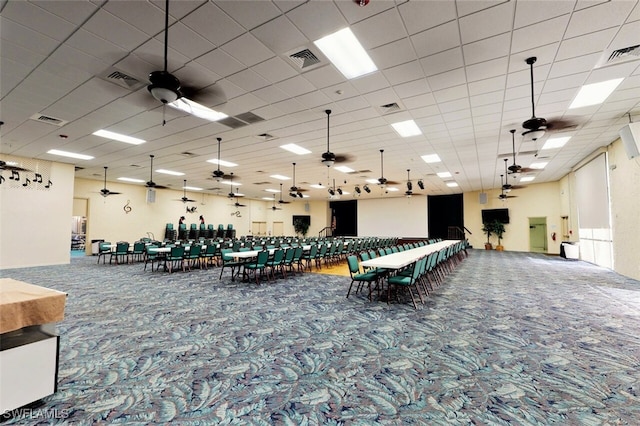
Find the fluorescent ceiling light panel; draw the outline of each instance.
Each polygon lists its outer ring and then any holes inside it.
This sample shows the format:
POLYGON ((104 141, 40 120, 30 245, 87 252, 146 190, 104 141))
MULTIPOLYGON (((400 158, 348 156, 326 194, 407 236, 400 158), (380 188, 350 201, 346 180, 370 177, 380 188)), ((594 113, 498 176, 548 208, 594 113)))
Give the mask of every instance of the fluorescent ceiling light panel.
POLYGON ((146 180, 140 179, 131 178, 125 177, 118 177, 117 180, 128 182, 137 183, 144 183, 145 181, 146 180))
POLYGON ((579 108, 603 103, 608 97, 619 85, 624 79, 622 78, 610 80, 586 85, 582 86, 575 98, 569 107, 571 109, 579 108))
POLYGON ((237 192, 233 194, 235 195, 233 196, 240 197, 241 197, 245 195, 245 194, 237 192))
POLYGON ((395 187, 387 187, 387 189, 385 190, 392 192, 397 192, 399 189, 395 187))
POLYGON ((203 188, 188 186, 183 186, 183 189, 188 190, 199 191, 203 190, 203 188))
POLYGON ((520 177, 520 182, 529 182, 534 180, 535 178, 535 176, 525 176, 521 178, 520 177))
POLYGON ((154 171, 158 172, 156 173, 166 174, 174 176, 182 176, 186 173, 179 172, 163 169, 158 169, 154 171))
POLYGON ((169 106, 195 116, 206 120, 215 122, 228 117, 226 114, 213 110, 183 97, 176 100, 176 101, 166 104, 169 106))
POLYGON ((313 42, 347 79, 355 78, 378 70, 377 68, 365 50, 350 29, 348 27, 313 42))
POLYGON ((282 145, 279 147, 295 154, 300 155, 310 154, 312 152, 311 151, 295 144, 285 144, 287 145, 282 145))
POLYGON ((424 162, 428 164, 433 163, 441 162, 441 160, 438 154, 427 154, 429 155, 425 155, 421 156, 424 162))
POLYGON ((366 182, 372 184, 377 184, 380 182, 376 179, 366 179, 366 182))
POLYGON ((238 166, 238 164, 226 161, 225 160, 211 159, 212 160, 207 160, 207 162, 225 167, 234 167, 238 166))
POLYGON ((535 169, 544 169, 548 163, 549 162, 535 162, 537 163, 532 163, 530 166, 530 168, 535 169))
POLYGON ((343 190, 342 196, 343 195, 350 195, 351 193, 347 191, 343 190))
POLYGON ((452 177, 452 176, 450 172, 441 172, 437 173, 437 176, 441 178, 448 178, 452 177))
POLYGON ((289 180, 290 178, 286 176, 277 174, 273 175, 270 176, 270 177, 275 179, 282 180, 289 180))
POLYGON ((142 144, 146 142, 145 140, 125 135, 105 130, 101 129, 93 133, 94 135, 105 138, 127 143, 131 144, 136 145, 142 144))
POLYGON ((541 149, 544 150, 551 149, 555 149, 563 147, 571 138, 571 136, 563 136, 565 137, 560 137, 550 138, 545 142, 541 149))
POLYGON ((319 189, 324 189, 325 187, 321 184, 312 184, 308 186, 312 187, 310 188, 319 189))
POLYGON ((262 197, 263 200, 271 201, 275 200, 271 197, 262 197))
POLYGON ((277 189, 272 189, 268 188, 270 189, 265 189, 265 192, 276 193, 277 193, 281 192, 277 189))
POLYGON ((310 198, 310 196, 305 194, 304 193, 302 198, 310 198))
POLYGON ((420 129, 417 125, 414 120, 408 120, 402 122, 392 123, 391 125, 398 134, 402 137, 409 137, 423 134, 420 129))
POLYGON ((346 166, 337 166, 339 167, 334 167, 335 170, 345 173, 351 173, 356 171, 346 166))
POLYGON ((241 183, 228 180, 224 180, 220 182, 220 184, 224 184, 234 186, 238 186, 242 185, 241 183))
POLYGON ((447 182, 446 185, 448 187, 458 187, 458 184, 455 182, 447 182))
POLYGON ((59 150, 55 149, 52 149, 46 152, 49 154, 61 156, 78 159, 85 160, 90 160, 94 158, 93 156, 64 151, 59 150))

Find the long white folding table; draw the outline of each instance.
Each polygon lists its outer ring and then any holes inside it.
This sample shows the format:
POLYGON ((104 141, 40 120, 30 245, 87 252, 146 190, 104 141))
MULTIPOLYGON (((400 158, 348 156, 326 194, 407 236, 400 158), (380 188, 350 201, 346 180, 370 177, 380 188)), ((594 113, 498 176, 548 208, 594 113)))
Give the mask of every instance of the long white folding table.
POLYGON ((415 248, 378 257, 360 262, 362 266, 370 268, 400 269, 405 267, 420 259, 420 258, 449 247, 459 242, 459 240, 445 240, 443 241, 415 248))

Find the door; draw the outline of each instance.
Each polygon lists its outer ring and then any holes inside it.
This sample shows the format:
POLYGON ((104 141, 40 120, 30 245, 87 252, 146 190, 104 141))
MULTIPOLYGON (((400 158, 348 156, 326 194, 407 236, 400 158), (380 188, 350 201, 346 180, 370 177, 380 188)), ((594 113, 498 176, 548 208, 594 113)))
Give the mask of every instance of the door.
POLYGON ((283 222, 273 222, 273 228, 272 235, 275 236, 284 236, 284 226, 283 222))
POLYGON ((266 222, 252 222, 252 234, 256 236, 261 236, 266 235, 267 229, 266 222))
POLYGON ((530 251, 533 252, 547 253, 547 228, 546 217, 535 217, 533 218, 529 218, 529 231, 530 251))

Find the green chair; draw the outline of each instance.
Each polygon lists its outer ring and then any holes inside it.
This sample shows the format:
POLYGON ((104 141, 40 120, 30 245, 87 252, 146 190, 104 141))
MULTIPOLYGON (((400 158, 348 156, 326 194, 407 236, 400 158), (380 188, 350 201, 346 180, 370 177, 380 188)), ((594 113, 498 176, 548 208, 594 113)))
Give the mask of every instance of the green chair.
POLYGON ((220 275, 219 279, 221 279, 225 268, 231 268, 231 274, 232 282, 239 273, 240 268, 244 265, 244 262, 238 261, 228 254, 234 252, 234 250, 230 248, 225 248, 220 250, 220 254, 221 262, 222 262, 220 275), (237 267, 237 272, 235 271, 237 267))
POLYGON ((316 258, 318 253, 318 249, 319 249, 317 244, 313 244, 315 245, 312 245, 308 253, 302 255, 301 260, 303 260, 306 264, 305 270, 307 268, 310 272, 311 271, 312 261, 315 261, 316 258))
POLYGON ((376 282, 377 284, 378 276, 375 272, 360 272, 360 269, 357 258, 354 254, 347 256, 347 261, 349 268, 351 279, 352 280, 348 290, 347 297, 348 298, 352 289, 353 284, 358 281, 358 285, 356 288, 356 293, 359 292, 363 284, 367 282, 368 290, 368 294, 369 300, 371 300, 372 288, 370 283, 376 282))
POLYGON ((204 265, 207 270, 209 265, 214 265, 215 263, 217 244, 216 244, 212 242, 208 242, 206 249, 202 254, 201 252, 201 256, 204 260, 204 265))
POLYGON ((153 245, 146 246, 145 249, 144 266, 144 270, 146 270, 147 264, 151 262, 151 270, 154 271, 154 263, 163 260, 163 255, 155 250, 159 246, 151 244, 153 245))
POLYGON ((284 266, 284 259, 285 253, 284 249, 276 249, 273 253, 273 257, 267 261, 267 265, 269 268, 274 279, 275 279, 275 270, 279 270, 283 277, 286 278, 286 274, 284 266))
MULTIPOLYGON (((259 277, 264 274, 268 265, 269 251, 260 251, 257 255, 255 261, 244 264, 243 274, 243 278, 248 278, 252 270, 257 284, 259 284, 259 277)), ((268 273, 267 278, 268 280, 268 273)))
POLYGON ((416 301, 413 292, 412 287, 415 287, 422 304, 425 304, 418 286, 418 280, 420 276, 420 272, 422 269, 422 263, 426 261, 426 257, 422 257, 416 261, 412 267, 412 275, 410 276, 396 275, 388 277, 387 281, 388 285, 387 304, 390 300, 392 287, 399 288, 407 288, 409 291, 414 308, 417 309, 416 301))
POLYGON ((185 272, 184 263, 184 256, 185 250, 184 246, 176 246, 171 248, 171 250, 168 256, 166 256, 164 265, 166 270, 167 267, 170 273, 176 268, 180 268, 185 272))
POLYGON ((97 263, 99 264, 100 258, 104 259, 103 260, 103 264, 106 263, 106 256, 111 254, 112 250, 111 249, 111 242, 101 242, 99 243, 98 244, 98 259, 97 263))
POLYGON ((145 246, 146 246, 144 242, 138 241, 139 242, 135 242, 131 254, 131 259, 134 261, 142 261, 144 260, 145 252, 145 246))
POLYGON ((192 245, 189 250, 190 251, 185 251, 184 259, 187 266, 190 271, 192 267, 198 265, 198 268, 201 268, 201 255, 202 245, 192 245))
POLYGON ((129 263, 129 242, 118 242, 116 245, 116 250, 113 252, 111 252, 110 260, 110 264, 115 257, 115 264, 125 263, 129 263))

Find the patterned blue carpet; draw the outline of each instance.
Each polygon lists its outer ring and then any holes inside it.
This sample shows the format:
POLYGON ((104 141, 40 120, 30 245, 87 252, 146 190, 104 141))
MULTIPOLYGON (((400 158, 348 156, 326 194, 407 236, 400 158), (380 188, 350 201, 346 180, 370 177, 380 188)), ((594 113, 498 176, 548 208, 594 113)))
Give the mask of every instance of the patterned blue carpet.
MULTIPOLYGON (((362 293, 345 299, 350 278, 308 273, 262 285, 231 282, 227 273, 219 280, 219 269, 169 273, 144 271, 142 265, 95 265, 96 257, 73 257, 70 265, 0 271, 0 275, 68 292, 66 319, 57 326, 61 339, 59 392, 45 399, 39 409, 66 413, 63 419, 40 419, 41 424, 194 424, 386 425, 407 424, 432 425, 549 425, 636 425, 640 416, 640 283, 586 263, 537 254, 470 250, 470 254, 417 311, 408 303, 369 302, 362 293)), ((8 424, 37 424, 38 420, 18 416, 3 419, 8 424)))

